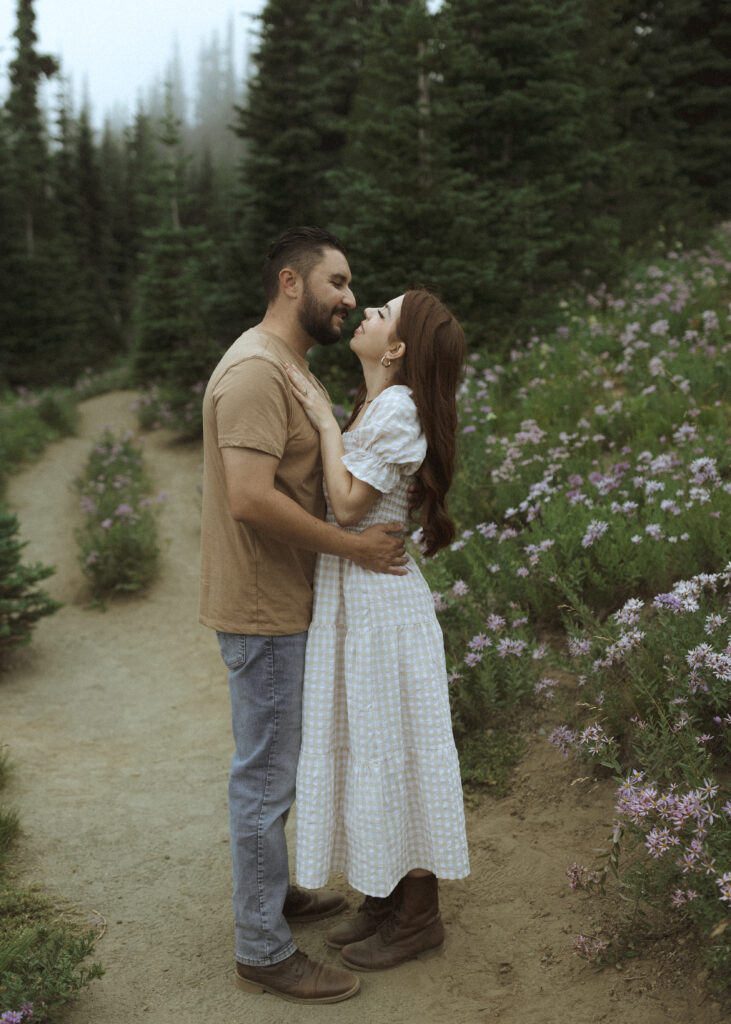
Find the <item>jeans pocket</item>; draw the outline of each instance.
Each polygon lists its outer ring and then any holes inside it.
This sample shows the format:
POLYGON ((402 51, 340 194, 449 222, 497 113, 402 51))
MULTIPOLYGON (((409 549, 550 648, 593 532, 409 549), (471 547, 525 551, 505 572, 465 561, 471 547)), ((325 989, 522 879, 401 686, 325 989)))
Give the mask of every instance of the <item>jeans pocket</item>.
POLYGON ((217 632, 217 636, 222 659, 227 668, 231 670, 235 670, 241 668, 246 662, 246 635, 217 632))

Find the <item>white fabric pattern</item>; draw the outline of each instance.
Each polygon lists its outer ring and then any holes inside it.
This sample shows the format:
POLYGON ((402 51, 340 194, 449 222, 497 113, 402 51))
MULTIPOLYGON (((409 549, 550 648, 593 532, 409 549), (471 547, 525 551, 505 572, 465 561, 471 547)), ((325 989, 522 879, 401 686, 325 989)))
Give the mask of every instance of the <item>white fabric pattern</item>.
MULTIPOLYGON (((459 765, 452 734, 443 641, 430 590, 416 564, 410 558, 406 577, 373 573, 335 556, 319 555, 316 569, 313 617, 308 637, 303 710, 303 737, 297 779, 296 880, 307 888, 321 888, 333 871, 344 871, 353 887, 368 895, 387 896, 410 869, 425 868, 442 878, 464 878, 469 869, 459 765)), ((353 474, 383 492, 354 531, 360 531, 377 522, 406 521, 408 487, 425 454, 426 446, 409 388, 393 385, 375 399, 358 426, 344 435, 344 462, 353 474)), ((328 506, 328 521, 335 521, 328 506)))

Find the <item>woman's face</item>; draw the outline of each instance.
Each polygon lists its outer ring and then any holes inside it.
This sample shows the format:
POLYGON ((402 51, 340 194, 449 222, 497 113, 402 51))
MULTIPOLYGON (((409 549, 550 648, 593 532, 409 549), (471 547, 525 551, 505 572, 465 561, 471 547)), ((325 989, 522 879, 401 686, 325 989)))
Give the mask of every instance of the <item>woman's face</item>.
POLYGON ((362 359, 379 362, 386 353, 393 338, 394 330, 397 323, 404 296, 400 295, 380 307, 369 307, 365 309, 365 317, 355 332, 350 342, 351 350, 362 359))

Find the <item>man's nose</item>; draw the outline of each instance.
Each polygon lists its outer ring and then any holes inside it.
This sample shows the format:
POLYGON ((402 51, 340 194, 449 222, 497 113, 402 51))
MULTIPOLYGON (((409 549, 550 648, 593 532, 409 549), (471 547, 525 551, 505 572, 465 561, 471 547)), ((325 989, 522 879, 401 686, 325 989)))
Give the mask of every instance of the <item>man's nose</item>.
POLYGON ((344 298, 344 304, 347 308, 351 309, 355 308, 356 303, 354 295, 351 289, 349 287, 346 291, 344 298))

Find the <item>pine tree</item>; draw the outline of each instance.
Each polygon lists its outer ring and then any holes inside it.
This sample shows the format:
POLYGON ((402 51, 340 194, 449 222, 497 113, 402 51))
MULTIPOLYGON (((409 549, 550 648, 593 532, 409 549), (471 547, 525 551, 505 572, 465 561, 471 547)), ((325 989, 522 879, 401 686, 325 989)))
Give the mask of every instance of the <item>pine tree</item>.
MULTIPOLYGON (((477 266, 469 263, 468 243, 476 228, 469 178, 452 165, 447 126, 453 113, 438 85, 442 74, 441 42, 424 0, 401 0, 377 5, 370 18, 362 42, 363 63, 353 102, 341 166, 327 175, 327 219, 347 247, 357 300, 364 305, 380 304, 410 286, 421 284, 435 288, 465 320, 493 270, 488 260, 477 266)), ((317 372, 332 379, 335 374, 347 382, 356 364, 345 347, 313 351, 313 361, 317 372)))
POLYGON ((127 334, 132 313, 131 299, 133 276, 136 271, 137 251, 131 243, 132 230, 130 224, 127 153, 123 130, 114 129, 109 118, 105 123, 97 153, 99 174, 104 189, 106 269, 109 297, 114 322, 118 331, 122 334, 121 344, 122 352, 127 347, 124 339, 127 334))
POLYGON ((25 566, 20 559, 25 543, 18 540, 17 536, 19 528, 17 517, 8 510, 6 506, 0 504, 0 662, 12 648, 28 644, 36 624, 40 618, 53 613, 61 607, 60 603, 52 599, 38 584, 53 574, 56 569, 37 563, 25 566))
POLYGON ((31 0, 18 0, 17 53, 10 66, 10 89, 5 108, 5 122, 7 126, 9 203, 3 288, 0 292, 0 355, 7 384, 41 386, 71 380, 84 368, 93 345, 88 329, 86 297, 73 252, 65 242, 62 210, 57 190, 44 119, 37 102, 40 79, 56 74, 60 67, 54 58, 36 52, 35 13, 31 0))
POLYGON ((458 200, 456 184, 444 145, 444 112, 431 82, 439 66, 433 24, 423 0, 404 0, 380 4, 372 13, 362 41, 363 63, 354 99, 341 166, 328 173, 326 215, 349 248, 358 291, 365 294, 369 304, 384 301, 411 282, 433 280, 438 270, 445 271, 443 261, 458 200))
POLYGON ((596 231, 597 197, 590 186, 606 173, 606 158, 611 132, 605 140, 591 139, 593 96, 582 53, 587 33, 585 0, 497 0, 486 5, 477 0, 446 0, 440 16, 446 48, 444 88, 454 105, 451 134, 455 164, 475 182, 474 200, 482 207, 482 253, 475 251, 472 258, 478 262, 490 253, 500 270, 483 298, 489 311, 500 319, 514 318, 515 312, 537 310, 544 290, 571 277, 590 252, 597 259, 597 242, 607 242, 607 222, 596 231))
POLYGON ((174 113, 172 92, 168 88, 166 116, 161 120, 158 138, 162 151, 154 162, 155 194, 157 209, 156 225, 145 230, 140 273, 138 281, 137 335, 134 363, 134 376, 141 385, 164 381, 171 400, 185 404, 190 398, 189 389, 207 376, 221 350, 210 338, 207 315, 215 291, 210 272, 212 243, 206 239, 202 229, 185 225, 181 220, 181 211, 186 205, 184 172, 186 163, 181 144, 181 121, 174 113))
POLYGON ((370 0, 269 0, 260 17, 260 41, 253 58, 254 72, 249 82, 245 104, 237 109, 235 131, 246 145, 240 201, 239 248, 239 277, 249 289, 243 300, 250 315, 257 316, 261 307, 258 280, 262 256, 269 242, 284 229, 297 223, 313 223, 325 226, 328 173, 340 165, 351 103, 360 68, 364 27, 376 2, 370 0))
POLYGON ((229 21, 225 41, 221 43, 217 32, 200 48, 195 106, 195 122, 188 136, 191 151, 198 157, 209 153, 217 168, 227 172, 234 167, 240 158, 239 145, 231 128, 235 105, 241 102, 243 90, 237 84, 235 67, 233 22, 229 21))
POLYGON ((41 54, 36 50, 35 13, 32 0, 18 0, 16 29, 13 34, 17 42, 17 55, 10 64, 10 90, 6 104, 7 117, 11 135, 12 165, 23 221, 25 254, 30 260, 35 254, 37 232, 46 201, 46 186, 48 159, 46 132, 38 102, 38 92, 41 80, 55 75, 59 68, 58 62, 51 56, 41 54))
POLYGON ((731 189, 728 172, 731 149, 731 9, 730 0, 655 0, 639 9, 627 0, 614 8, 612 48, 625 73, 615 77, 615 110, 627 154, 626 221, 631 232, 630 239, 642 238, 662 224, 703 226, 710 215, 725 215, 731 207, 731 189))

